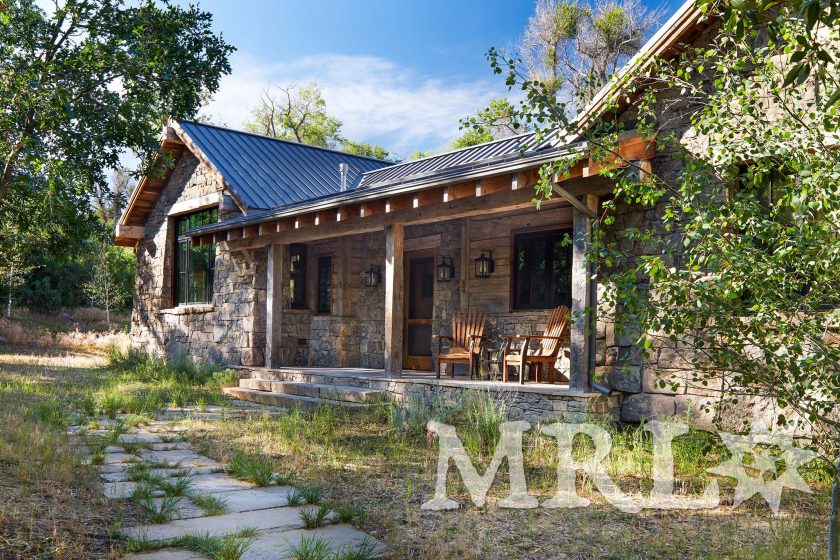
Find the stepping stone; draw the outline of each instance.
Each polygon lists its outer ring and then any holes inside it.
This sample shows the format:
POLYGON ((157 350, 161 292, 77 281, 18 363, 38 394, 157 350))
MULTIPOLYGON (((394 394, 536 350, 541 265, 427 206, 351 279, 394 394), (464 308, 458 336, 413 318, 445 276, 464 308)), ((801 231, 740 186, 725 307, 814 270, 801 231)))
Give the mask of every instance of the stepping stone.
POLYGON ((350 547, 357 549, 366 539, 376 548, 376 555, 383 555, 387 550, 384 544, 348 524, 326 526, 311 530, 301 530, 273 531, 259 534, 240 560, 279 560, 292 558, 290 548, 300 543, 302 539, 314 539, 319 538, 326 542, 334 551, 338 549, 345 550, 350 547))
POLYGON ((121 473, 125 471, 128 465, 124 463, 117 463, 111 464, 98 465, 97 469, 100 474, 113 473, 121 473))
POLYGON ((117 446, 113 445, 110 445, 105 448, 105 453, 114 454, 126 453, 125 449, 122 447, 117 446))
POLYGON ((161 442, 161 436, 157 434, 143 433, 133 433, 131 434, 124 434, 119 436, 117 440, 118 442, 141 443, 157 443, 161 442))
POLYGON ((286 506, 288 504, 287 497, 292 488, 287 486, 274 486, 270 487, 231 491, 209 494, 224 501, 230 514, 231 513, 246 512, 286 506))
MULTIPOLYGON (((134 491, 138 484, 134 482, 105 482, 103 485, 103 493, 107 499, 127 499, 132 497, 134 491)), ((155 490, 152 496, 162 496, 163 492, 155 490)))
MULTIPOLYGON (((185 474, 192 476, 197 475, 217 473, 222 471, 222 468, 212 467, 196 467, 192 468, 173 468, 153 469, 149 472, 151 476, 167 478, 181 476, 185 474)), ((100 477, 105 480, 112 482, 131 480, 126 468, 117 471, 109 472, 100 471, 100 477)))
POLYGON ((206 457, 197 454, 191 450, 153 451, 155 450, 144 450, 138 453, 143 460, 161 462, 173 467, 179 467, 183 468, 192 467, 215 467, 221 469, 222 465, 215 461, 206 457))
MULTIPOLYGON (((173 516, 173 519, 187 519, 205 517, 206 515, 203 509, 191 502, 188 497, 183 497, 177 507, 177 514, 173 516)), ((153 498, 153 502, 158 508, 165 498, 163 496, 158 498, 153 498)))
POLYGON ((155 443, 151 444, 151 449, 155 451, 187 450, 193 448, 188 442, 182 441, 175 441, 177 442, 163 443, 165 442, 155 443))
POLYGON ((104 464, 110 464, 127 463, 136 462, 139 458, 135 455, 124 453, 107 453, 104 458, 104 464))
POLYGON ((222 473, 199 475, 191 477, 190 492, 200 494, 212 494, 221 493, 238 490, 251 489, 252 485, 246 482, 238 480, 222 473))
POLYGON ((187 550, 173 549, 166 549, 153 552, 130 554, 122 556, 122 560, 206 560, 207 557, 197 552, 187 550))
POLYGON ((300 511, 305 509, 316 510, 312 505, 302 507, 284 507, 267 509, 249 512, 232 513, 224 515, 171 521, 165 524, 130 527, 123 530, 125 537, 155 541, 167 540, 190 534, 207 534, 219 536, 237 532, 247 528, 259 530, 274 529, 292 529, 301 528, 303 524, 300 518, 300 511))

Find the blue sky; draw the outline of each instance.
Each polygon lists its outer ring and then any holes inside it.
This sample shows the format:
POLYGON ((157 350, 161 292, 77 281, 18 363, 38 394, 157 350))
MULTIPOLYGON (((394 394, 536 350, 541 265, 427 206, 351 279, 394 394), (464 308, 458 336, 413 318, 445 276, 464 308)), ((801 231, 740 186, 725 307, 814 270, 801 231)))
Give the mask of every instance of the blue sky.
MULTIPOLYGON (((484 106, 490 98, 506 94, 502 78, 492 75, 484 55, 490 46, 509 46, 516 42, 533 10, 535 1, 473 0, 390 2, 382 0, 352 1, 296 0, 201 0, 198 5, 214 14, 214 25, 238 50, 232 58, 233 73, 224 79, 219 94, 203 112, 216 122, 239 129, 257 103, 262 90, 273 85, 305 84, 312 80, 321 83, 329 111, 343 121, 346 137, 385 145, 394 153, 405 156, 415 150, 440 149, 458 134, 458 119, 484 106)), ((680 4, 673 0, 647 0, 648 7, 665 9, 666 19, 680 4)))

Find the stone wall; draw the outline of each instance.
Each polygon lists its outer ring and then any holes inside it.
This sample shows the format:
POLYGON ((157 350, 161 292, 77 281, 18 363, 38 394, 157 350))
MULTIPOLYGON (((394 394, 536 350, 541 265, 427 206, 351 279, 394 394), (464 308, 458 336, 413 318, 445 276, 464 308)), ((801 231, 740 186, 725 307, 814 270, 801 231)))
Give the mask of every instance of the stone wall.
MULTIPOLYGON (((604 320, 607 310, 603 309, 597 326, 596 349, 596 379, 613 389, 627 393, 623 399, 621 419, 626 422, 638 422, 648 418, 679 416, 690 418, 699 426, 710 428, 722 385, 722 379, 711 379, 707 386, 691 381, 693 356, 680 345, 658 341, 647 355, 634 344, 634 333, 620 333, 604 320)), ((651 165, 653 173, 669 182, 676 182, 683 169, 680 151, 693 151, 704 146, 704 139, 697 136, 690 122, 690 116, 696 109, 675 90, 664 90, 659 92, 655 110, 658 116, 657 132, 660 139, 673 137, 674 141, 666 145, 660 144, 651 165)), ((661 247, 635 239, 632 233, 635 229, 658 232, 658 243, 666 243, 678 250, 682 245, 681 233, 665 231, 662 220, 668 201, 664 198, 655 207, 641 207, 616 200, 615 221, 606 227, 608 241, 621 251, 623 260, 616 263, 616 269, 631 266, 634 260, 644 255, 661 254, 661 247)), ((634 129, 637 115, 631 106, 618 117, 629 131, 634 129)), ((713 26, 696 38, 694 45, 708 44, 717 29, 713 26)), ((646 278, 639 278, 640 287, 646 287, 646 278)))
POLYGON ((233 217, 240 212, 215 175, 188 152, 180 157, 146 224, 146 236, 139 244, 137 250, 138 265, 131 324, 131 339, 134 346, 156 354, 170 357, 185 351, 195 362, 254 365, 263 363, 265 340, 265 250, 231 254, 222 246, 217 247, 213 299, 211 303, 176 307, 173 302, 173 286, 175 234, 171 212, 176 204, 216 194, 221 217, 233 217))

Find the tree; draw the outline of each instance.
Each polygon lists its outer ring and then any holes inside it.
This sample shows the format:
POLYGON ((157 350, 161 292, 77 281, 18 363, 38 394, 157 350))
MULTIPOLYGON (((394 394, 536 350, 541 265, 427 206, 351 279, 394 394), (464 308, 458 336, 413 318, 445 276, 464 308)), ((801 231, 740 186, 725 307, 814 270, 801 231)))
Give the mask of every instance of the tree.
POLYGON ((356 142, 345 139, 342 140, 340 150, 352 154, 364 156, 383 160, 392 159, 387 149, 381 146, 364 142, 356 142))
POLYGON ((111 180, 107 184, 97 185, 93 197, 94 210, 99 220, 112 230, 121 215, 128 198, 136 184, 135 177, 126 169, 119 165, 113 172, 111 180))
POLYGON ((489 106, 478 111, 475 115, 462 119, 460 127, 466 131, 452 142, 452 148, 456 149, 463 148, 527 132, 530 128, 525 124, 520 122, 516 108, 505 98, 498 98, 490 101, 489 106))
POLYGON ((281 95, 274 96, 266 89, 262 93, 260 106, 253 110, 253 120, 245 124, 246 130, 277 138, 290 140, 318 147, 335 148, 341 141, 340 129, 342 123, 327 113, 326 104, 319 85, 313 82, 295 92, 295 86, 284 87, 276 86, 281 95))
MULTIPOLYGON (((31 0, 6 0, 0 4, 0 125, 0 200, 14 187, 30 188, 35 177, 42 178, 57 189, 81 189, 90 193, 93 185, 105 183, 105 168, 115 168, 124 149, 134 150, 147 163, 157 151, 160 126, 168 117, 188 118, 196 112, 205 93, 217 91, 221 77, 230 72, 228 57, 233 48, 212 32, 212 15, 193 6, 183 7, 147 0, 124 5, 121 0, 56 0, 54 12, 47 14, 31 0)), ((158 163, 166 163, 167 158, 159 158, 158 163)))
POLYGON ((285 88, 278 86, 279 96, 272 96, 268 89, 263 91, 259 106, 252 111, 252 120, 245 123, 245 129, 251 132, 319 147, 339 149, 348 153, 381 159, 387 159, 390 155, 384 147, 364 142, 356 142, 342 136, 341 132, 342 122, 327 112, 326 103, 322 95, 321 87, 316 82, 312 82, 295 93, 295 86, 291 85, 285 88))
POLYGON ((574 0, 538 0, 534 15, 530 18, 517 47, 518 54, 525 66, 530 79, 541 82, 549 93, 556 95, 566 93, 581 106, 585 105, 625 61, 638 50, 648 32, 655 26, 662 15, 662 10, 648 11, 639 0, 593 0, 593 3, 574 0))
POLYGON ((85 292, 94 304, 105 309, 107 322, 110 328, 111 323, 110 314, 112 309, 123 306, 132 295, 135 262, 133 256, 123 248, 114 246, 107 239, 97 238, 91 244, 91 250, 88 258, 91 276, 84 286, 85 292))
MULTIPOLYGON (((562 130, 581 132, 589 142, 592 156, 615 183, 614 196, 596 219, 588 256, 605 288, 601 319, 614 323, 618 333, 632 334, 642 354, 666 347, 686 359, 685 375, 696 385, 722 381, 722 406, 744 400, 773 399, 782 409, 775 422, 781 428, 797 422, 808 424, 814 436, 811 444, 830 468, 835 463, 828 556, 840 557, 840 319, 840 163, 835 140, 840 130, 840 82, 840 34, 836 26, 818 26, 819 20, 830 22, 838 7, 818 4, 773 5, 772 13, 753 3, 727 3, 724 10, 708 7, 724 18, 724 26, 710 45, 686 49, 675 61, 658 61, 638 76, 647 87, 640 91, 631 79, 622 87, 635 98, 635 130, 681 161, 683 169, 674 176, 661 176, 619 158, 620 121, 594 118, 581 130, 548 86, 532 80, 517 64, 490 50, 492 67, 522 88, 526 97, 524 119, 562 130), (610 234, 617 227, 615 210, 632 205, 659 209, 662 221, 621 230, 631 249, 610 234), (667 130, 671 102, 691 124, 692 138, 684 139, 667 130), (739 22, 745 17, 764 24, 762 31, 739 22), (661 94, 676 91, 676 100, 661 94)), ((553 176, 567 172, 574 161, 553 162, 542 170, 537 197, 551 197, 553 176)))

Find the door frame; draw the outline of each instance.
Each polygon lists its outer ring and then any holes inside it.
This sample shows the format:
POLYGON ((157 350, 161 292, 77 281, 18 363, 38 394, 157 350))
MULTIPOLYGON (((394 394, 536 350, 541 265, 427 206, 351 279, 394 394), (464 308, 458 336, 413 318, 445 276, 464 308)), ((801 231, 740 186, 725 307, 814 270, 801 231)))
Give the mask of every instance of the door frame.
POLYGON ((434 291, 435 277, 436 249, 433 248, 419 250, 407 251, 404 252, 404 275, 405 287, 404 292, 403 343, 404 369, 423 371, 432 371, 432 356, 413 356, 408 354, 408 328, 410 324, 422 324, 426 321, 433 326, 434 314, 435 295, 434 291), (410 302, 409 304, 411 283, 410 272, 411 259, 426 258, 432 257, 432 278, 433 284, 432 299, 433 318, 426 320, 413 320, 409 319, 410 302))

